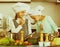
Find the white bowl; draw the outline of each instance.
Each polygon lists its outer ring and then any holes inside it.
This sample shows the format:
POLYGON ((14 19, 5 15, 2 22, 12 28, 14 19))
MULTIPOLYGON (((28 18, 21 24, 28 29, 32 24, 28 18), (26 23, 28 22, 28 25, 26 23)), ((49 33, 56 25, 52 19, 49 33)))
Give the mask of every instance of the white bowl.
POLYGON ((43 42, 39 42, 39 46, 42 47, 43 47, 43 42))

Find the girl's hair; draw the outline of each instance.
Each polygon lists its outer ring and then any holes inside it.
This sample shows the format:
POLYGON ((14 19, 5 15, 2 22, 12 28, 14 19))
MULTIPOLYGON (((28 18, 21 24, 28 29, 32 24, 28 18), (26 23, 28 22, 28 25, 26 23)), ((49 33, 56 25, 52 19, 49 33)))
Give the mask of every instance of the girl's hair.
POLYGON ((16 13, 15 18, 15 20, 19 17, 19 15, 18 17, 19 13, 20 12, 16 13))
POLYGON ((15 21, 18 17, 18 13, 16 13, 15 17, 15 21))
POLYGON ((17 13, 15 16, 15 21, 17 18, 17 13))

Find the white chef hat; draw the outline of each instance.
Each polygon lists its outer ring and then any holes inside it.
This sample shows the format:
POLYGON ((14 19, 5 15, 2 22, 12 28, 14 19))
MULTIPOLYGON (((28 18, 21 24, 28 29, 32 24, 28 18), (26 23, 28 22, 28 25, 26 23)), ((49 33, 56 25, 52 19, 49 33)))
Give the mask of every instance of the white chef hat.
POLYGON ((35 8, 35 9, 39 11, 43 11, 44 9, 44 7, 40 5, 35 8))
POLYGON ((38 6, 34 9, 32 10, 31 8, 30 14, 34 16, 38 15, 42 15, 42 10, 44 10, 44 7, 40 5, 38 6))
POLYGON ((21 2, 14 4, 12 7, 15 12, 16 13, 20 11, 25 10, 27 14, 29 12, 30 8, 30 6, 24 3, 19 3, 21 2))

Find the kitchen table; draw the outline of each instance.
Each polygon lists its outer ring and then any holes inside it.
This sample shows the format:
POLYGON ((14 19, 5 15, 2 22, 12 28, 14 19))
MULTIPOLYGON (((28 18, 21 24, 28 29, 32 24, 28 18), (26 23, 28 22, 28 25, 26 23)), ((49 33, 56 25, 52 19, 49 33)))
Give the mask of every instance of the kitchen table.
MULTIPOLYGON (((41 47, 38 45, 30 45, 28 46, 0 46, 1 47, 41 47)), ((47 46, 48 47, 60 47, 60 45, 55 45, 57 46, 47 46)), ((43 46, 43 47, 47 47, 45 46, 43 46)))

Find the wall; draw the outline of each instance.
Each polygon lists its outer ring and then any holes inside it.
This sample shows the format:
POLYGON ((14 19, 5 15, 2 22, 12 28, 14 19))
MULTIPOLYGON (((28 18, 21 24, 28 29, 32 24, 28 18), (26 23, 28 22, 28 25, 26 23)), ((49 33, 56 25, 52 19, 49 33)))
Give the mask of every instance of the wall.
MULTIPOLYGON (((36 7, 37 5, 41 5, 45 7, 44 12, 43 10, 43 15, 51 16, 57 25, 60 26, 60 4, 57 5, 57 4, 45 2, 33 2, 28 5, 30 5, 32 9, 36 7)), ((0 13, 3 13, 5 17, 6 16, 9 16, 14 17, 14 13, 11 8, 12 5, 16 3, 0 3, 0 13)))
POLYGON ((44 10, 43 13, 45 15, 51 16, 53 18, 54 22, 59 26, 60 26, 60 22, 59 22, 60 21, 60 4, 48 3, 47 2, 37 2, 35 3, 35 2, 31 3, 32 6, 32 8, 36 7, 37 5, 41 5, 44 6, 46 8, 44 10), (33 4, 33 5, 32 4, 33 4))

